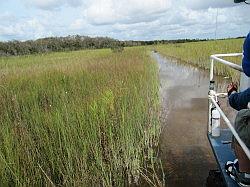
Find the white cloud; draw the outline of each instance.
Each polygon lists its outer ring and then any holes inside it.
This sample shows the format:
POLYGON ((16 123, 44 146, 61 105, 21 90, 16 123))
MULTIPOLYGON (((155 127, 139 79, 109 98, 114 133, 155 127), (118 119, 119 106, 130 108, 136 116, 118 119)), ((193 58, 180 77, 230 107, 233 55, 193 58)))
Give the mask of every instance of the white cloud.
MULTIPOLYGON (((123 36, 123 39, 128 39, 124 33, 131 33, 130 38, 131 36, 135 39, 167 39, 190 38, 214 38, 215 36, 216 22, 217 8, 197 9, 192 9, 189 7, 183 5, 178 7, 173 4, 171 5, 176 7, 175 9, 171 8, 154 21, 146 23, 142 29, 139 25, 141 24, 115 24, 114 27, 118 33, 120 30, 120 36, 123 36)), ((250 11, 250 6, 234 6, 232 7, 218 8, 218 22, 217 37, 219 38, 228 37, 245 36, 250 29, 250 20, 245 19, 245 15, 250 11)))
POLYGON ((73 22, 70 26, 71 29, 73 30, 77 30, 82 29, 85 25, 86 27, 87 22, 86 24, 85 20, 81 19, 77 19, 74 21, 73 22))
POLYGON ((15 22, 17 20, 16 16, 7 11, 8 12, 2 12, 4 13, 0 14, 0 18, 1 22, 0 23, 3 24, 9 25, 10 22, 15 22))
POLYGON ((159 16, 170 7, 172 1, 168 0, 122 0, 118 1, 114 0, 93 0, 89 5, 85 11, 84 15, 87 20, 92 24, 101 25, 117 23, 122 22, 133 23, 151 21, 159 16))
POLYGON ((82 0, 25 0, 28 5, 37 7, 37 8, 45 10, 52 10, 57 9, 63 6, 64 5, 66 5, 74 7, 81 6, 83 2, 82 0))
POLYGON ((61 5, 62 5, 63 1, 61 0, 33 0, 31 1, 26 1, 26 3, 32 6, 34 6, 41 9, 46 9, 46 10, 55 8, 61 5))
POLYGON ((9 39, 18 39, 22 40, 27 39, 36 39, 50 35, 51 35, 51 32, 47 31, 43 24, 36 18, 31 18, 33 19, 30 19, 19 21, 13 24, 7 25, 1 25, 0 23, 0 35, 1 37, 6 36, 4 37, 9 37, 9 39))
POLYGON ((77 7, 82 5, 83 1, 81 0, 67 0, 66 2, 71 6, 73 7, 77 7))

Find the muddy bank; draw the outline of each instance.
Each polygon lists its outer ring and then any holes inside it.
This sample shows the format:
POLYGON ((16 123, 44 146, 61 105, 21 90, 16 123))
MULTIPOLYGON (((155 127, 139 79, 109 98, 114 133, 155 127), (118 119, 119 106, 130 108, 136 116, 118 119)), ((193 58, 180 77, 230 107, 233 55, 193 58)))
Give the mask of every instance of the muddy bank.
MULTIPOLYGON (((200 69, 178 63, 173 60, 166 59, 157 53, 153 53, 152 56, 156 59, 159 64, 159 71, 161 87, 160 89, 162 106, 162 112, 161 116, 162 124, 162 131, 160 143, 161 157, 164 169, 166 173, 166 186, 205 186, 206 180, 210 169, 216 169, 217 167, 214 157, 206 136, 207 128, 207 113, 208 103, 207 98, 209 77, 207 72, 200 70, 200 69)), ((226 89, 226 81, 218 79, 221 91, 226 89)))

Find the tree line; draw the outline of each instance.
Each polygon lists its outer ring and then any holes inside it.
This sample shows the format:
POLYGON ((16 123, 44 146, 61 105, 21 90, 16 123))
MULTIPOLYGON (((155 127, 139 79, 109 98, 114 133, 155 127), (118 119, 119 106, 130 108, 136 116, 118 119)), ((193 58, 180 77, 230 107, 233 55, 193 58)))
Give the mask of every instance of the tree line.
POLYGON ((114 51, 120 51, 125 47, 137 46, 146 45, 163 44, 170 43, 182 43, 187 42, 202 41, 198 39, 190 39, 170 40, 166 40, 144 41, 132 41, 134 40, 126 41, 121 41, 107 37, 92 37, 76 35, 71 36, 61 37, 49 37, 35 40, 21 41, 16 40, 12 41, 4 42, 0 42, 0 56, 11 56, 28 55, 33 54, 53 52, 64 51, 70 51, 86 49, 93 49, 110 48, 114 51))
POLYGON ((111 38, 99 37, 94 38, 75 35, 77 36, 57 37, 51 37, 34 40, 22 41, 17 41, 17 40, 5 42, 0 42, 0 56, 8 56, 27 55, 31 54, 44 53, 58 51, 70 51, 84 49, 93 49, 106 48, 111 47, 112 44, 117 43, 117 41, 111 38))

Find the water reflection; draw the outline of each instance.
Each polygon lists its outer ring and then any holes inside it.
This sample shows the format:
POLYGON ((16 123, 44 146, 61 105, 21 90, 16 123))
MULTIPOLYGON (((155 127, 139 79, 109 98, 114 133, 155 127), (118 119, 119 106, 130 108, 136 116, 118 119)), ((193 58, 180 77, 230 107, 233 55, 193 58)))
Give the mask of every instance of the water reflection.
MULTIPOLYGON (((152 57, 158 62, 159 66, 160 90, 162 109, 161 119, 162 121, 162 131, 160 143, 161 154, 161 158, 163 162, 163 166, 167 176, 167 186, 182 186, 185 184, 189 184, 189 186, 203 186, 206 180, 207 175, 210 169, 215 169, 216 167, 215 161, 206 137, 207 129, 207 116, 208 102, 207 98, 209 78, 208 72, 199 69, 195 67, 177 62, 176 60, 164 58, 159 53, 152 53, 152 57)), ((215 77, 217 83, 217 90, 225 92, 227 84, 230 81, 221 77, 215 77)))
POLYGON ((162 101, 162 106, 170 110, 173 108, 186 107, 190 107, 192 98, 207 98, 208 86, 209 78, 207 73, 198 69, 198 68, 181 64, 174 60, 170 60, 161 56, 157 53, 153 53, 153 58, 155 58, 159 64, 160 87, 160 93, 162 101))

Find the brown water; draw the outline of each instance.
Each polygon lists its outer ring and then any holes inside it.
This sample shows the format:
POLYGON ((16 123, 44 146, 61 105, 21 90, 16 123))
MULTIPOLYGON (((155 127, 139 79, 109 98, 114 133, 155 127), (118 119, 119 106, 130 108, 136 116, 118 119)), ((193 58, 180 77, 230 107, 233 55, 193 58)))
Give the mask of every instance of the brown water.
MULTIPOLYGON (((162 110, 161 118, 162 122, 162 130, 160 143, 161 157, 166 177, 166 186, 189 186, 193 187, 198 186, 205 186, 207 176, 210 169, 216 169, 217 166, 206 136, 207 128, 207 116, 208 102, 207 98, 209 78, 208 73, 197 68, 181 64, 169 59, 164 58, 156 52, 151 55, 159 62, 160 87, 162 110)), ((227 85, 223 82, 220 87, 221 90, 225 90, 227 85)))

